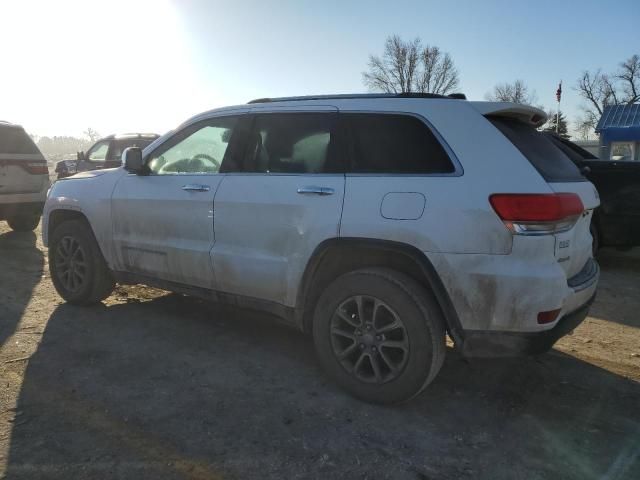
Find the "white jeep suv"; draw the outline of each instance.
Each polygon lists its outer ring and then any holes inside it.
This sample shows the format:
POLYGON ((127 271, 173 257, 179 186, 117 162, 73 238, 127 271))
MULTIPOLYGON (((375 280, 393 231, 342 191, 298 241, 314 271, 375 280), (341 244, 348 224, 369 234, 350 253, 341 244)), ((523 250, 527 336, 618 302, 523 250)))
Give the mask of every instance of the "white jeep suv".
POLYGON ((0 121, 0 220, 6 220, 12 229, 18 231, 27 231, 34 230, 39 223, 47 191, 50 185, 47 163, 43 155, 33 141, 21 126, 2 121, 0 121))
POLYGON ((112 292, 115 282, 144 284, 273 313, 313 337, 318 357, 327 374, 353 395, 375 403, 394 403, 413 398, 433 380, 444 362, 446 332, 465 356, 498 356, 544 352, 584 319, 595 293, 599 269, 592 256, 589 228, 593 210, 599 204, 597 192, 561 150, 535 128, 545 121, 545 112, 523 105, 466 101, 459 96, 370 94, 265 99, 199 114, 144 149, 126 149, 121 168, 84 173, 55 183, 45 206, 43 232, 53 281, 60 295, 72 304, 99 303, 112 292))

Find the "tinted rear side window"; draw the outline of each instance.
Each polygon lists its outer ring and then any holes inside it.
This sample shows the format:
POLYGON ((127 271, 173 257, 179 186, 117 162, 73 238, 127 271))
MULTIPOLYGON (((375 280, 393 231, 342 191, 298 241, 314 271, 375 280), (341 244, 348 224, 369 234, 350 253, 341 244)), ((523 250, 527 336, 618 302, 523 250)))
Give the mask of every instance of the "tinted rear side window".
POLYGON ((455 168, 446 151, 426 124, 414 116, 393 114, 345 114, 340 115, 352 139, 353 149, 350 168, 351 172, 364 173, 434 174, 445 174, 454 172, 455 168))
POLYGON ((545 180, 552 182, 562 182, 585 181, 578 168, 562 150, 558 148, 548 136, 538 131, 533 127, 515 119, 500 117, 488 117, 492 124, 510 140, 529 161, 545 180))
POLYGON ((0 127, 0 153, 21 154, 38 154, 40 153, 37 147, 33 141, 21 127, 0 127))

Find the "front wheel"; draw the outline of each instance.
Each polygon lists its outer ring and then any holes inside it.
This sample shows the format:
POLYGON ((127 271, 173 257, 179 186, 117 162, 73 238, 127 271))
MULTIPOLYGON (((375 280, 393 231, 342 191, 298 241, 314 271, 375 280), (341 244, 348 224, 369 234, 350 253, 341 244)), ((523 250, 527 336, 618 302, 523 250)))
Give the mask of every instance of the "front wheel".
POLYGON ((100 302, 111 294, 115 286, 114 280, 90 228, 84 221, 70 220, 62 223, 56 227, 51 236, 49 247, 49 267, 52 281, 58 293, 69 303, 80 305, 87 305, 100 302))
POLYGON ((444 320, 433 295, 407 275, 390 269, 374 268, 350 272, 339 277, 322 293, 315 310, 313 324, 314 341, 319 361, 327 372, 337 383, 354 396, 368 402, 383 404, 393 404, 408 400, 419 394, 435 377, 443 363, 446 350, 444 320))

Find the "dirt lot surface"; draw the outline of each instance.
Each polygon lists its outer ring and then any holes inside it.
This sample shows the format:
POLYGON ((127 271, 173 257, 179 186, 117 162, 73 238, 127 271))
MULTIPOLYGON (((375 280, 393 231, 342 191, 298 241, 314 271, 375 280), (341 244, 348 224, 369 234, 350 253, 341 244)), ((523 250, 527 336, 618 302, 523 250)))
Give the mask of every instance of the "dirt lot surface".
POLYGON ((221 308, 191 298, 142 287, 120 287, 102 306, 79 308, 63 304, 51 284, 40 234, 16 234, 0 221, 0 475, 9 479, 74 478, 189 479, 247 478, 442 479, 468 478, 499 479, 640 479, 640 254, 603 251, 601 288, 590 318, 551 352, 537 358, 466 362, 451 349, 439 377, 420 398, 404 406, 389 408, 371 406, 352 399, 327 380, 320 371, 309 339, 256 313, 221 308))

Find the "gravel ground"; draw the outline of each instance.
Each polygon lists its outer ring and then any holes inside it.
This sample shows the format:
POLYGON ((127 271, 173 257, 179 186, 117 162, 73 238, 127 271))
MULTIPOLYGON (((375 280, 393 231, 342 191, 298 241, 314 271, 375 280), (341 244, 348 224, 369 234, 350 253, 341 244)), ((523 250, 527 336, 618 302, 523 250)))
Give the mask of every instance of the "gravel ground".
POLYGON ((421 397, 406 405, 391 408, 366 405, 347 396, 324 377, 315 360, 311 340, 261 314, 218 307, 195 299, 145 287, 121 287, 102 305, 84 309, 63 304, 51 284, 39 233, 16 234, 0 221, 0 476, 9 479, 129 478, 134 479, 303 478, 386 479, 639 479, 640 471, 640 254, 603 251, 600 260, 603 271, 599 295, 588 319, 549 354, 528 359, 465 361, 451 349, 440 375, 421 397))

